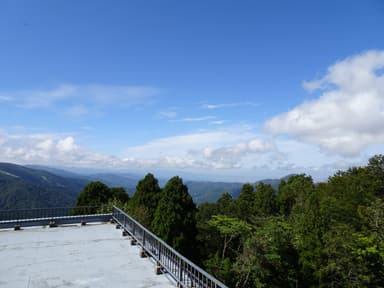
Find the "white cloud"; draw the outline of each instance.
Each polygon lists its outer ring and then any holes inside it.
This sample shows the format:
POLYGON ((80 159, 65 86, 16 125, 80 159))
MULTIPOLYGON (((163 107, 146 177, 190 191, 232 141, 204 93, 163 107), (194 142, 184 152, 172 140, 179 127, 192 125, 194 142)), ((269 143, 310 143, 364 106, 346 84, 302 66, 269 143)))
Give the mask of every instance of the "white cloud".
POLYGON ((276 135, 286 134, 300 140, 318 145, 325 151, 345 156, 357 156, 368 147, 373 144, 384 143, 384 95, 384 75, 378 75, 377 71, 384 67, 384 51, 369 51, 339 62, 328 68, 328 72, 322 79, 304 83, 305 87, 311 90, 316 89, 323 89, 323 93, 318 99, 306 102, 283 114, 274 117, 265 123, 266 130, 276 135))
POLYGON ((63 152, 64 153, 69 153, 73 151, 77 151, 79 148, 74 142, 74 138, 72 137, 66 137, 66 138, 58 140, 56 146, 59 153, 63 152))
POLYGON ((215 109, 230 108, 244 106, 259 106, 259 104, 252 102, 234 102, 232 103, 211 104, 206 104, 202 105, 202 108, 207 109, 213 110, 215 109))
POLYGON ((243 138, 249 136, 249 133, 245 133, 233 134, 225 130, 221 131, 214 131, 195 133, 166 137, 154 140, 139 146, 131 147, 126 150, 126 154, 134 156, 139 155, 145 158, 155 158, 164 155, 164 153, 173 154, 177 154, 179 155, 189 150, 197 147, 214 146, 220 145, 220 143, 226 143, 238 140, 243 138))
POLYGON ((159 94, 159 90, 153 87, 139 86, 98 85, 71 85, 65 84, 51 89, 29 90, 14 91, 10 92, 0 91, 0 100, 9 102, 19 107, 31 109, 36 108, 46 108, 58 105, 68 106, 69 108, 85 106, 89 107, 96 106, 100 107, 109 106, 128 106, 142 104, 147 102, 155 96, 159 94))
POLYGON ((181 168, 195 168, 213 169, 244 167, 248 166, 248 160, 252 161, 254 158, 246 159, 246 156, 255 155, 267 154, 274 151, 274 145, 268 141, 257 138, 257 136, 246 129, 242 130, 237 129, 233 130, 223 130, 188 134, 158 139, 140 146, 131 147, 126 150, 126 154, 125 161, 144 167, 181 168))
POLYGON ((217 120, 215 121, 211 121, 210 124, 217 125, 222 125, 226 122, 222 120, 217 120))
POLYGON ((90 152, 77 145, 75 140, 72 136, 56 134, 15 134, 11 135, 2 133, 0 135, 0 161, 7 162, 15 162, 23 164, 37 164, 64 165, 83 167, 93 167, 97 166, 104 167, 113 167, 120 162, 116 157, 90 152))
POLYGON ((163 118, 169 119, 174 118, 177 116, 177 112, 175 111, 163 111, 159 113, 160 117, 163 118))
POLYGON ((95 85, 89 85, 87 86, 80 87, 80 90, 90 97, 94 98, 97 102, 103 105, 132 105, 141 104, 160 93, 158 89, 152 87, 138 86, 117 86, 95 85))
POLYGON ((203 116, 201 117, 188 117, 180 119, 170 120, 173 122, 201 122, 215 119, 217 117, 213 116, 203 116))
POLYGON ((274 151, 274 145, 267 141, 260 139, 248 129, 239 127, 234 129, 200 132, 157 139, 142 145, 128 148, 123 157, 116 155, 109 155, 92 152, 78 144, 72 135, 56 134, 12 134, 0 133, 0 161, 9 162, 16 162, 22 164, 46 164, 60 166, 118 168, 157 168, 178 169, 182 168, 193 169, 224 169, 250 167, 255 163, 247 163, 254 155, 260 156, 274 151))
POLYGON ((250 162, 246 158, 252 155, 263 155, 271 152, 275 152, 275 146, 271 142, 259 139, 252 139, 245 142, 234 143, 236 144, 216 148, 210 147, 206 147, 200 150, 191 150, 188 154, 199 159, 202 166, 213 168, 227 168, 225 169, 234 168, 244 168, 249 167, 248 162, 250 162))
MULTIPOLYGON (((139 146, 130 147, 125 151, 124 156, 95 153, 83 146, 78 144, 74 136, 69 134, 7 134, 0 131, 0 162, 13 162, 21 164, 36 164, 85 168, 96 167, 103 169, 128 169, 166 171, 174 171, 171 173, 181 173, 190 172, 199 175, 216 175, 216 180, 227 181, 247 181, 256 180, 267 177, 279 177, 292 173, 308 173, 314 176, 324 177, 324 170, 327 176, 337 171, 338 167, 328 163, 344 163, 343 159, 329 156, 323 157, 313 145, 293 140, 275 139, 274 142, 243 127, 231 128, 233 129, 200 132, 157 139, 139 146)), ((355 160, 361 163, 361 158, 355 160)))

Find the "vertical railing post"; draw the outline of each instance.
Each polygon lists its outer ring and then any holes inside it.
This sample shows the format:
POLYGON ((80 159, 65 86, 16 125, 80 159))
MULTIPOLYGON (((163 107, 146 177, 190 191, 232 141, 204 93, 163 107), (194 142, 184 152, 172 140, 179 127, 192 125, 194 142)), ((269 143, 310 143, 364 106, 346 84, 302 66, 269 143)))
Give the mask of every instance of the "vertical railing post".
POLYGON ((183 283, 183 276, 182 261, 180 257, 179 259, 178 264, 179 268, 178 266, 179 272, 179 282, 180 286, 178 287, 182 287, 184 286, 183 283))
POLYGON ((143 245, 143 249, 145 246, 145 241, 146 239, 145 238, 146 234, 144 229, 143 232, 143 241, 142 239, 143 245))

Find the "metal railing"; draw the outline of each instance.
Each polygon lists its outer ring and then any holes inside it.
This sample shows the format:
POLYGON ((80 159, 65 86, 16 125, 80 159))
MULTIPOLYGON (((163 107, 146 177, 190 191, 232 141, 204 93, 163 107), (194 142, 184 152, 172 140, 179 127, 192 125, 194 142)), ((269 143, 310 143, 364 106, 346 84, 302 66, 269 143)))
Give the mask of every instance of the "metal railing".
POLYGON ((131 217, 120 209, 114 206, 112 209, 112 217, 124 230, 128 232, 131 237, 136 240, 139 245, 144 249, 146 253, 154 259, 177 283, 178 287, 193 288, 226 288, 228 287, 176 251, 170 246, 131 217))
POLYGON ((83 221, 89 222, 102 221, 107 221, 111 218, 111 213, 97 213, 99 207, 95 206, 86 206, 82 207, 66 207, 44 208, 23 209, 11 210, 0 210, 0 228, 6 228, 15 225, 31 226, 32 225, 45 225, 53 221, 53 222, 65 224, 83 221))

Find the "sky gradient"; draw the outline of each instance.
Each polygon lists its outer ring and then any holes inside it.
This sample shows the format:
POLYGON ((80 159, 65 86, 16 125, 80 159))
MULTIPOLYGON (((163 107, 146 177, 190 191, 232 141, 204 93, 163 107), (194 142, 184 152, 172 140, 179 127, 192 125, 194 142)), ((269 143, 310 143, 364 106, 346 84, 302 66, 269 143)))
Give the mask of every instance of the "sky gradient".
POLYGON ((384 3, 380 1, 178 1, 6 1, 0 1, 0 161, 27 164, 91 168, 145 173, 150 171, 160 176, 179 175, 186 178, 233 181, 253 181, 268 177, 276 178, 293 173, 306 173, 321 181, 340 169, 365 164, 368 158, 384 151, 384 53, 384 3))

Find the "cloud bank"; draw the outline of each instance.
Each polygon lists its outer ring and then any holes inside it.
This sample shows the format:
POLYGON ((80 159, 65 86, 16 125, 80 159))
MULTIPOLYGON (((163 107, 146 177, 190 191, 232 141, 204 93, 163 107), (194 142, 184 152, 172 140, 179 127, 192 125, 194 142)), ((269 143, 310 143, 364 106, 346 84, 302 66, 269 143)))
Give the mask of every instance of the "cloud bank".
POLYGON ((15 162, 22 164, 43 164, 59 166, 61 165, 66 166, 89 167, 96 165, 100 167, 107 167, 112 168, 119 164, 119 160, 115 157, 91 152, 77 144, 73 136, 56 134, 15 134, 11 135, 0 132, 0 153, 1 157, 0 161, 9 162, 15 162))
POLYGON ((329 67, 326 75, 322 79, 304 83, 304 87, 312 91, 318 90, 322 92, 321 96, 317 99, 306 102, 285 113, 276 116, 265 123, 266 131, 276 135, 287 135, 305 142, 316 144, 324 151, 348 157, 356 156, 372 144, 384 143, 384 94, 384 76, 380 72, 384 67, 384 51, 369 51, 341 61, 329 67))
POLYGON ((216 169, 228 169, 242 167, 245 163, 242 161, 248 156, 265 154, 271 152, 275 149, 274 145, 268 141, 260 138, 246 129, 237 128, 235 129, 221 130, 188 134, 162 138, 151 141, 143 145, 128 148, 125 152, 126 156, 123 160, 128 162, 143 166, 149 166, 165 168, 193 168, 216 169))
POLYGON ((230 169, 245 166, 249 157, 273 152, 275 148, 273 144, 265 140, 258 138, 247 130, 237 130, 237 134, 232 130, 223 130, 188 134, 156 139, 142 145, 127 148, 123 155, 111 155, 96 153, 78 144, 73 136, 57 134, 0 134, 0 161, 14 162, 16 158, 18 163, 25 164, 37 163, 42 164, 83 167, 116 168, 124 169, 131 168, 163 168, 172 169, 176 168, 199 169, 230 169))

